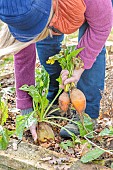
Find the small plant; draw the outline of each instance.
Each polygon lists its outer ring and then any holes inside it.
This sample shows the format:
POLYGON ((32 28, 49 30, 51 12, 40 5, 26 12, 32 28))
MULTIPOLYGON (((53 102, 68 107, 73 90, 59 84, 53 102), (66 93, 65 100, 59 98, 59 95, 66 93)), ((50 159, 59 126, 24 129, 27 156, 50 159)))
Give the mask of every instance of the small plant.
POLYGON ((60 143, 59 145, 62 149, 67 150, 69 148, 74 148, 75 146, 75 144, 81 144, 81 142, 79 138, 74 139, 76 140, 67 140, 60 143))
MULTIPOLYGON (((16 133, 19 139, 20 138, 21 140, 25 128, 29 128, 33 123, 36 123, 37 124, 37 128, 38 142, 45 142, 49 140, 54 140, 54 133, 50 125, 50 124, 55 125, 61 127, 61 126, 55 123, 50 121, 51 117, 47 117, 47 116, 51 111, 51 113, 59 109, 59 108, 52 110, 50 109, 54 102, 61 92, 63 90, 60 90, 52 102, 50 104, 47 98, 49 83, 49 76, 48 74, 43 67, 36 69, 36 86, 30 85, 32 86, 24 85, 20 88, 20 89, 27 92, 32 97, 33 101, 33 107, 34 111, 29 114, 23 116, 21 115, 17 116, 16 121, 16 133)), ((57 117, 53 117, 51 118, 55 118, 57 117)), ((70 131, 69 133, 71 133, 70 131)))
POLYGON ((47 98, 48 88, 49 82, 49 78, 47 72, 43 69, 45 68, 40 68, 36 70, 36 87, 32 85, 31 86, 25 85, 24 85, 19 89, 28 92, 28 94, 32 97, 33 101, 33 108, 35 110, 31 113, 27 115, 23 116, 17 116, 16 123, 16 128, 17 136, 20 138, 22 138, 23 133, 24 129, 30 127, 33 123, 37 123, 38 122, 37 128, 38 138, 39 142, 45 142, 45 140, 55 139, 54 138, 54 134, 50 126, 46 123, 45 122, 45 118, 47 113, 49 102, 47 98))
POLYGON ((3 101, 1 97, 0 98, 0 150, 4 150, 8 148, 7 147, 9 143, 10 138, 14 133, 14 131, 10 131, 6 128, 4 126, 8 117, 8 108, 7 104, 3 101))

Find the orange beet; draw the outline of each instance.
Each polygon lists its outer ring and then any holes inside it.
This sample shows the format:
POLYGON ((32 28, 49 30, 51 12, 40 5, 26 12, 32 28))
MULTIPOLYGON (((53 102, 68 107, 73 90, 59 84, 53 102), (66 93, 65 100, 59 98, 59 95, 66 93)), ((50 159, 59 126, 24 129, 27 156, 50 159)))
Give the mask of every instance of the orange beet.
POLYGON ((66 112, 68 110, 70 102, 70 99, 68 93, 67 93, 64 91, 59 97, 59 106, 62 111, 66 112))
POLYGON ((85 96, 81 90, 74 88, 73 88, 70 93, 70 96, 71 102, 76 111, 80 114, 85 110, 86 106, 86 100, 85 96))

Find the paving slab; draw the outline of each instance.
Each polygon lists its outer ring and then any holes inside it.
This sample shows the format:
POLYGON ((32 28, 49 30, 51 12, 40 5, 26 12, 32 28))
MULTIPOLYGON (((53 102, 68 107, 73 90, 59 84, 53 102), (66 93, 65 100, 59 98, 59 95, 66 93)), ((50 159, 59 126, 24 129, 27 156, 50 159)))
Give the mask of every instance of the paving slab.
POLYGON ((53 151, 51 151, 47 149, 42 148, 42 147, 31 144, 26 143, 24 142, 20 142, 22 143, 18 144, 18 148, 15 152, 15 150, 13 150, 12 143, 10 143, 10 147, 6 150, 4 151, 0 151, 0 170, 4 169, 5 170, 42 170, 55 170, 58 166, 60 169, 64 167, 64 165, 69 168, 71 167, 74 161, 76 161, 76 159, 74 158, 70 158, 65 155, 57 153, 53 151))

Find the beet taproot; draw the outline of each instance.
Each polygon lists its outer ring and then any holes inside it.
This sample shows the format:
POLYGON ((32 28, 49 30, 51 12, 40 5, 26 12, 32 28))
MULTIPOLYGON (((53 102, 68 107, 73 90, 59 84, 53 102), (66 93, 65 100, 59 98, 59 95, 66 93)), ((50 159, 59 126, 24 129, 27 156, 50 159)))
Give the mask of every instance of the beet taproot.
POLYGON ((80 114, 85 110, 86 106, 86 98, 82 91, 76 88, 72 88, 72 90, 70 92, 70 96, 71 102, 73 106, 77 112, 78 113, 80 114))
POLYGON ((70 102, 70 99, 68 93, 64 91, 59 97, 59 106, 62 111, 66 112, 68 110, 70 102))
POLYGON ((49 126, 46 122, 39 122, 38 125, 37 129, 38 141, 40 143, 46 142, 50 140, 54 140, 55 136, 53 131, 51 127, 50 128, 50 124, 49 126))

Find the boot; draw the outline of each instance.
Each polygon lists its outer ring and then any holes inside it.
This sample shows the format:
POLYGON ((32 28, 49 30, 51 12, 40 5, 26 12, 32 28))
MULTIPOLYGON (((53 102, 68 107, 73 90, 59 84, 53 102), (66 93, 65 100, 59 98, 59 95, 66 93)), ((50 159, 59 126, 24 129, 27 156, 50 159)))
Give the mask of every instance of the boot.
MULTIPOLYGON (((81 134, 79 132, 78 126, 72 122, 70 121, 65 127, 64 125, 65 128, 76 135, 77 135, 81 134)), ((61 128, 60 133, 60 135, 61 137, 66 139, 71 138, 71 135, 63 128, 61 128)), ((74 113, 72 119, 74 121, 79 121, 80 120, 78 115, 74 113)))
MULTIPOLYGON (((80 135, 79 129, 77 125, 75 123, 71 122, 70 122, 65 126, 64 126, 66 129, 73 133, 77 136, 80 135)), ((71 135, 63 128, 61 128, 60 132, 60 136, 63 138, 67 139, 71 138, 71 135)), ((72 120, 75 121, 80 121, 79 115, 74 112, 73 115, 72 120)), ((92 119, 94 128, 95 129, 97 125, 97 119, 92 119)))

